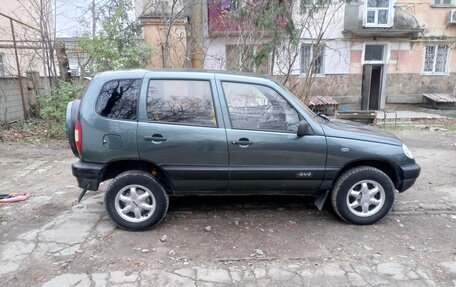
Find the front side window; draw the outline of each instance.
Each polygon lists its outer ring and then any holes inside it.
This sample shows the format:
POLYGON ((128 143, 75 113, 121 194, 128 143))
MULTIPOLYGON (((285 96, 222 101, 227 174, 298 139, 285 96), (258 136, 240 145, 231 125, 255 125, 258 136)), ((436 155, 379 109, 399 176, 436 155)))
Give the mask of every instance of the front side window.
POLYGON ((449 50, 449 45, 426 45, 425 48, 424 71, 424 73, 435 74, 443 74, 447 73, 447 65, 449 50))
POLYGON ((100 116, 122 120, 136 120, 137 108, 137 103, 141 88, 141 80, 137 79, 123 79, 121 80, 116 80, 110 81, 103 85, 98 98, 96 106, 96 111, 100 116))
POLYGON ((295 109, 279 94, 274 90, 266 86, 241 83, 223 82, 222 84, 225 97, 227 102, 232 128, 236 129, 259 130, 264 130, 284 132, 296 132, 298 124, 300 120, 299 116, 295 109))
POLYGON ((306 74, 312 73, 321 75, 325 72, 323 70, 324 50, 324 45, 320 45, 318 48, 316 44, 303 44, 301 47, 301 73, 306 74))
POLYGON ((366 4, 365 17, 364 21, 367 26, 391 26, 392 24, 392 3, 393 0, 367 0, 365 6, 366 4))
POLYGON ((159 122, 183 124, 214 127, 217 126, 210 82, 202 80, 150 80, 148 89, 147 100, 147 108, 148 120, 154 122, 159 122))

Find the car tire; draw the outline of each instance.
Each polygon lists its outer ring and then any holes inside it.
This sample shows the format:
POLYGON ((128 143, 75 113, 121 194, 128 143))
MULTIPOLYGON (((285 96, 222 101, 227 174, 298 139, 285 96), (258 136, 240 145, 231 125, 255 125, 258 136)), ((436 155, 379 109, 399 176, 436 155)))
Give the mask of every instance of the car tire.
POLYGON ((346 222, 358 225, 365 225, 372 224, 378 221, 388 214, 392 207, 395 195, 395 189, 393 183, 387 174, 376 168, 368 166, 361 166, 346 171, 338 178, 332 190, 331 199, 332 205, 338 216, 346 222))
POLYGON ((108 187, 105 196, 105 203, 106 209, 112 220, 120 227, 127 230, 137 231, 150 229, 159 224, 166 214, 169 203, 169 198, 163 187, 156 180, 152 175, 143 171, 135 170, 122 173, 115 178, 108 187))
POLYGON ((66 132, 70 147, 71 147, 73 153, 76 157, 80 157, 79 156, 76 145, 74 135, 76 122, 78 119, 79 108, 80 104, 80 100, 74 100, 70 102, 69 102, 67 106, 66 113, 66 132))

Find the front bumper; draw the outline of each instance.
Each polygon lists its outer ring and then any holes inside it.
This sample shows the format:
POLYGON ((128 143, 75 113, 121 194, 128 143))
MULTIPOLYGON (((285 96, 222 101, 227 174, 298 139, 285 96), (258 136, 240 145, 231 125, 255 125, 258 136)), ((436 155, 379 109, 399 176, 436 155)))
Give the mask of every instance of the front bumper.
POLYGON ((418 164, 414 163, 414 164, 403 166, 400 167, 401 177, 401 183, 398 189, 399 192, 403 192, 408 189, 413 185, 420 174, 421 170, 421 168, 418 164))
POLYGON ((78 182, 78 186, 83 189, 95 191, 98 190, 99 185, 103 177, 104 170, 106 166, 106 164, 93 163, 81 161, 72 164, 72 174, 76 177, 78 182))

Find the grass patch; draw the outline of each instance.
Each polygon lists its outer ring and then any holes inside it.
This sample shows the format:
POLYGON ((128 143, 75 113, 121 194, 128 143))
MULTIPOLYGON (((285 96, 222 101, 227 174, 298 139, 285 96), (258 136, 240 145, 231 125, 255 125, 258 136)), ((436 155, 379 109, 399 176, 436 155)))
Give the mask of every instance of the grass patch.
POLYGON ((393 131, 412 130, 420 130, 424 129, 424 126, 418 125, 409 124, 405 125, 399 125, 395 126, 394 124, 388 124, 384 126, 383 123, 382 125, 378 125, 379 128, 386 131, 393 131))
POLYGON ((442 128, 444 128, 448 130, 455 131, 456 131, 456 124, 446 124, 448 125, 443 125, 442 128))
POLYGON ((382 123, 377 123, 377 126, 381 129, 388 131, 414 130, 435 129, 444 129, 452 131, 456 131, 456 119, 452 118, 444 118, 442 119, 425 119, 409 122, 404 124, 399 122, 396 127, 393 122, 385 125, 382 123))

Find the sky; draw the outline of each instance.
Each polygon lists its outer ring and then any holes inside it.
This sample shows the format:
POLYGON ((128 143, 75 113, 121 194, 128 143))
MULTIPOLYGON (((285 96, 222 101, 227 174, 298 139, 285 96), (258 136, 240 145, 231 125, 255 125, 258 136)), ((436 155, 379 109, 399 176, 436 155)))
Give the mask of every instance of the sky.
POLYGON ((55 0, 56 21, 57 33, 57 37, 74 37, 80 35, 86 31, 88 31, 90 24, 88 17, 92 0, 55 0))
MULTIPOLYGON (((92 16, 91 10, 92 0, 54 0, 56 11, 56 19, 57 37, 75 37, 80 35, 86 32, 91 31, 91 14, 92 16)), ((103 9, 104 4, 110 0, 95 0, 97 12, 100 13, 100 10, 103 9)))

